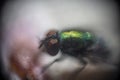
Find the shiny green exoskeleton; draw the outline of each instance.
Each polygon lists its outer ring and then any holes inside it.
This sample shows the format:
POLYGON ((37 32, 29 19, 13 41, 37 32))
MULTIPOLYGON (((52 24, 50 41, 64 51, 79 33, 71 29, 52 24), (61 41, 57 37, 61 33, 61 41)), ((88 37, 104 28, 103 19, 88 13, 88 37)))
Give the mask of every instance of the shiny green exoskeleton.
POLYGON ((93 34, 89 33, 91 32, 86 32, 74 30, 70 30, 68 31, 64 31, 60 33, 60 48, 63 53, 72 55, 76 55, 77 57, 78 54, 82 54, 85 49, 86 49, 94 43, 94 38, 93 34))
POLYGON ((61 59, 66 58, 63 56, 70 56, 75 58, 76 59, 80 60, 80 61, 83 65, 83 67, 79 70, 81 71, 85 68, 88 63, 84 58, 85 58, 85 57, 90 59, 95 63, 100 61, 98 60, 105 62, 106 62, 107 58, 108 58, 109 54, 110 53, 108 47, 107 49, 105 42, 104 44, 104 40, 100 37, 96 37, 98 36, 90 32, 85 31, 73 30, 68 30, 59 32, 54 30, 47 33, 46 38, 42 41, 42 42, 39 48, 40 48, 43 44, 46 51, 49 55, 55 56, 60 50, 63 55, 55 60, 55 62, 58 61, 63 60, 61 59))
POLYGON ((48 53, 52 55, 56 55, 60 49, 62 53, 65 54, 75 55, 77 56, 78 54, 82 54, 85 49, 86 49, 94 43, 94 35, 89 32, 82 31, 72 30, 59 32, 57 31, 52 30, 54 31, 50 31, 46 36, 48 37, 45 38, 40 46, 40 48, 43 44, 44 45, 48 53))

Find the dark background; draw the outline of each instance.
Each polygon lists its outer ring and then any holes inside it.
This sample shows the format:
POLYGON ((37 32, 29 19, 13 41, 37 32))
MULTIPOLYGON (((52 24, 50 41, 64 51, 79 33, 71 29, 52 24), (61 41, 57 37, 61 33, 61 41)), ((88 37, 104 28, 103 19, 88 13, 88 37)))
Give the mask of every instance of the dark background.
MULTIPOLYGON (((1 49, 2 35, 2 23, 1 18, 2 20, 2 10, 7 1, 15 1, 13 0, 0 0, 0 80, 9 80, 9 79, 8 75, 7 78, 3 73, 5 72, 2 72, 2 66, 1 53, 1 49)), ((110 2, 108 1, 114 1, 116 4, 118 8, 118 14, 120 14, 120 3, 119 0, 106 0, 106 1, 110 2)), ((118 33, 120 33, 120 15, 118 16, 118 20, 119 18, 118 23, 119 27, 118 28, 118 33)), ((118 71, 118 75, 115 76, 119 76, 115 79, 118 80, 119 80, 120 68, 120 61, 118 65, 119 70, 118 71)), ((119 42, 119 44, 120 44, 120 43, 119 42)), ((104 1, 105 1, 105 0, 104 0, 104 1)))

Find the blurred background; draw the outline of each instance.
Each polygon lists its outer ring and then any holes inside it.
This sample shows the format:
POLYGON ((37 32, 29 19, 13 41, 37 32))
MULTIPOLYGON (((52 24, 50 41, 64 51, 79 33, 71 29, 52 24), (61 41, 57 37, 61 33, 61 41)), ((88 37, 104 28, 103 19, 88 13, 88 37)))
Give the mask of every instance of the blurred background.
MULTIPOLYGON (((7 2, 11 2, 16 0, 2 0, 0 1, 0 45, 1 45, 2 42, 2 37, 3 37, 2 33, 4 32, 2 30, 3 29, 2 21, 1 20, 2 20, 2 11, 3 11, 3 9, 7 2)), ((6 75, 5 76, 3 70, 2 70, 3 68, 2 68, 2 60, 1 60, 1 56, 0 56, 0 80, 10 80, 8 78, 6 75)), ((109 3, 109 2, 114 2, 117 7, 118 10, 118 14, 119 14, 119 10, 120 10, 120 4, 118 0, 105 0, 105 2, 108 2, 109 3)), ((117 32, 118 34, 120 33, 120 27, 119 26, 116 26, 117 28, 116 29, 117 29, 117 32)), ((120 63, 116 65, 118 66, 119 70, 118 70, 118 73, 119 73, 120 70, 120 63)), ((119 23, 120 21, 119 20, 116 20, 117 23, 118 23, 118 25, 119 25, 119 23), (117 21, 118 21, 118 22, 117 21)), ((118 76, 118 74, 115 75, 118 76)), ((118 78, 115 79, 117 80, 118 78)), ((0 46, 0 48, 2 47, 0 46)), ((119 18, 119 15, 118 15, 119 18)), ((0 50, 2 50, 0 49, 0 50)), ((119 43, 120 44, 120 43, 119 43)), ((0 51, 1 52, 1 51, 0 51)), ((1 53, 0 53, 1 54, 1 53)))

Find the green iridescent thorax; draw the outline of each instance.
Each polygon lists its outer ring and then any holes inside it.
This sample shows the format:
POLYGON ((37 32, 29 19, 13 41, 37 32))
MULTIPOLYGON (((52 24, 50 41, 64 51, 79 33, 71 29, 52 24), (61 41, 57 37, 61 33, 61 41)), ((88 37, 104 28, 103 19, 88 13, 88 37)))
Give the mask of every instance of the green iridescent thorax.
POLYGON ((83 32, 71 30, 72 31, 65 31, 60 33, 60 36, 62 40, 64 40, 70 38, 77 38, 83 40, 90 40, 94 37, 93 36, 90 32, 83 32))
POLYGON ((79 31, 71 30, 69 31, 64 31, 60 33, 60 46, 61 50, 63 53, 67 53, 72 54, 70 55, 77 54, 79 52, 85 51, 83 50, 86 49, 94 43, 94 41, 95 37, 93 36, 94 35, 89 32, 85 32, 79 31))

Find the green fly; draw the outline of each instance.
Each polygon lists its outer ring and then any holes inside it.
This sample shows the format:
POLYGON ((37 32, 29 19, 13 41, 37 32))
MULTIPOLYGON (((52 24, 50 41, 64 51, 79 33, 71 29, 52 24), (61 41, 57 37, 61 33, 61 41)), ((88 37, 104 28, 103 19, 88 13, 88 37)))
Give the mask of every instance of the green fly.
POLYGON ((104 61, 104 63, 107 59, 109 55, 109 50, 105 47, 105 43, 104 43, 103 39, 101 39, 97 37, 92 33, 87 31, 71 30, 67 30, 59 32, 54 30, 53 30, 49 32, 48 32, 45 39, 43 40, 42 41, 42 42, 39 47, 40 49, 43 45, 44 46, 48 54, 53 55, 51 56, 55 56, 60 50, 63 55, 59 58, 55 60, 55 62, 63 59, 61 58, 64 58, 64 55, 68 55, 76 58, 83 64, 83 67, 78 71, 82 71, 85 68, 88 63, 83 57, 89 57, 90 59, 89 55, 93 55, 92 56, 91 60, 95 62, 95 63, 99 61, 100 60, 104 61))
POLYGON ((62 53, 66 54, 75 55, 77 56, 78 54, 82 54, 85 49, 86 49, 94 43, 95 39, 95 37, 92 33, 84 31, 72 30, 68 30, 59 32, 54 30, 53 30, 49 32, 48 32, 45 39, 42 41, 42 43, 39 48, 43 45, 44 45, 48 53, 54 56, 55 55, 57 54, 60 49, 62 53))

